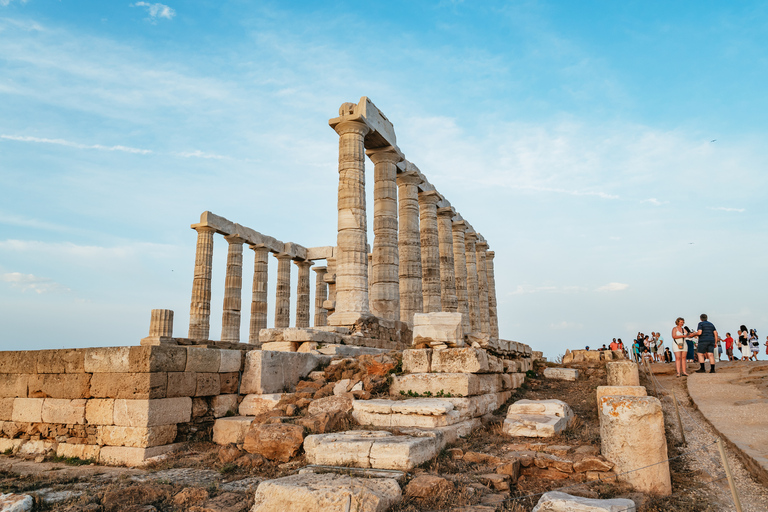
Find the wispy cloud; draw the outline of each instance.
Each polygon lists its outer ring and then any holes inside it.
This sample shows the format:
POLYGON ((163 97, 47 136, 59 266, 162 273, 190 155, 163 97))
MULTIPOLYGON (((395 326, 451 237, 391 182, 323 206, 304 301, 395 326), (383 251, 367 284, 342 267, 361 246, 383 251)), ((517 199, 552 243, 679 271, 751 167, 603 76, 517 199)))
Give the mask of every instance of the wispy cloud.
POLYGON ((660 206, 664 204, 668 204, 670 202, 668 201, 660 201, 655 198, 650 198, 648 199, 642 200, 641 203, 647 203, 651 204, 655 206, 660 206))
POLYGON ((8 283, 14 288, 19 289, 23 292, 31 291, 40 294, 62 291, 67 292, 71 290, 51 279, 37 276, 30 274, 24 274, 17 272, 0 274, 0 281, 8 283))
POLYGON ((131 147, 122 145, 108 146, 97 144, 83 144, 63 139, 52 139, 27 136, 5 135, 0 135, 0 139, 13 140, 13 141, 39 143, 58 145, 80 149, 91 149, 107 151, 118 151, 136 154, 152 154, 152 150, 131 147))
POLYGON ((205 159, 228 160, 232 160, 232 157, 211 153, 204 152, 199 150, 184 152, 178 152, 173 154, 183 158, 201 158, 205 159))
POLYGON ((164 4, 158 3, 150 3, 141 1, 130 5, 133 7, 144 7, 146 10, 149 16, 147 20, 155 24, 159 18, 164 18, 170 20, 172 20, 176 13, 174 9, 164 4))
POLYGON ((732 212, 736 212, 741 213, 745 211, 745 209, 743 208, 722 207, 708 207, 708 209, 721 211, 732 212))
POLYGON ((117 260, 133 260, 138 257, 148 256, 157 257, 166 257, 170 253, 174 253, 177 248, 171 245, 148 243, 132 243, 110 247, 86 245, 80 245, 69 242, 47 242, 32 240, 22 240, 10 239, 0 241, 0 250, 17 252, 21 253, 28 252, 38 255, 43 254, 51 254, 57 257, 73 257, 83 264, 89 264, 89 262, 113 262, 117 260))
POLYGON ((629 284, 616 282, 612 282, 597 288, 596 291, 601 292, 608 292, 621 291, 625 290, 629 288, 629 284))

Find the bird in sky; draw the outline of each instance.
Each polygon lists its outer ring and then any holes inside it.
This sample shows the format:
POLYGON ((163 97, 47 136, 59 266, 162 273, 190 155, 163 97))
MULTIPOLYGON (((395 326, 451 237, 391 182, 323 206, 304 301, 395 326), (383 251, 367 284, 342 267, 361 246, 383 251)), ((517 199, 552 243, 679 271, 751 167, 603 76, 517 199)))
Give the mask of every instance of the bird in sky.
POLYGON ((714 139, 710 141, 712 143, 716 141, 718 139, 714 139))

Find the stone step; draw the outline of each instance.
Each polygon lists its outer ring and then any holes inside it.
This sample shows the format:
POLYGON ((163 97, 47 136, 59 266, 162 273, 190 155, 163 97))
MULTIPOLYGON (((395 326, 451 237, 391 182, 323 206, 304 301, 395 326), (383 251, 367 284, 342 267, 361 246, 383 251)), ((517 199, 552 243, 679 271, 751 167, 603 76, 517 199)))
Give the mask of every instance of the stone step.
POLYGON ((513 414, 542 415, 549 415, 567 418, 569 421, 573 416, 573 410, 563 401, 554 399, 542 400, 531 400, 523 399, 511 404, 508 410, 508 415, 513 414))
POLYGON ((447 411, 442 414, 430 414, 398 413, 393 411, 388 413, 378 413, 365 411, 364 408, 356 408, 352 412, 352 417, 358 424, 363 425, 386 427, 412 427, 433 428, 447 426, 460 422, 462 419, 458 411, 454 410, 447 411))
MULTIPOLYGON (((434 396, 441 392, 456 397, 466 397, 499 392, 505 390, 505 382, 502 378, 502 374, 440 373, 414 373, 394 376, 389 394, 396 395, 410 391, 422 395, 429 392, 434 396)), ((511 377, 508 373, 503 375, 511 377)), ((512 384, 510 379, 508 386, 512 384)))
POLYGON ((567 428, 569 422, 568 418, 551 415, 521 414, 509 414, 503 424, 503 432, 508 435, 512 436, 533 437, 551 437, 561 432, 567 428))
POLYGON ((348 475, 353 477, 374 478, 390 478, 395 479, 399 484, 404 484, 408 475, 407 472, 397 470, 379 469, 353 468, 339 466, 317 465, 310 465, 304 467, 299 470, 298 474, 322 474, 331 473, 348 475))

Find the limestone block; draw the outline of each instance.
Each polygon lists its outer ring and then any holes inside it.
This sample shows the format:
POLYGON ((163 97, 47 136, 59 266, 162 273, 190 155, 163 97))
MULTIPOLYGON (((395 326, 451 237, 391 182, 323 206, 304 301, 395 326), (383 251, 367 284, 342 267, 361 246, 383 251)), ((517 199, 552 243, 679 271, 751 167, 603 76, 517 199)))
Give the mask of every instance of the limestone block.
POLYGON ((242 378, 240 394, 260 394, 279 393, 287 391, 292 392, 300 379, 304 378, 312 371, 319 367, 327 365, 331 357, 321 355, 300 353, 257 350, 252 350, 247 353, 244 373, 242 378))
POLYGON ((514 360, 510 360, 504 359, 503 362, 504 366, 504 370, 508 373, 516 373, 520 371, 518 361, 514 360))
POLYGON ((598 405, 599 411, 602 455, 615 464, 614 471, 621 475, 620 478, 630 484, 638 491, 652 494, 667 495, 671 494, 671 482, 667 457, 667 449, 662 408, 660 401, 653 397, 613 396, 603 396, 598 405))
POLYGON ((504 370, 504 364, 502 359, 498 357, 488 354, 489 368, 489 372, 494 373, 502 373, 504 370))
POLYGON ((332 415, 338 413, 344 414, 351 411, 356 403, 362 403, 345 396, 331 396, 314 400, 309 404, 307 412, 310 415, 324 414, 323 413, 332 415))
POLYGON ((186 366, 187 348, 174 345, 159 345, 157 346, 136 346, 130 347, 129 354, 129 371, 138 373, 184 371, 186 366))
POLYGON ((262 482, 256 490, 254 505, 250 512, 273 512, 322 510, 328 512, 343 512, 352 510, 362 512, 384 512, 401 500, 401 491, 396 479, 386 478, 358 478, 333 473, 315 474, 307 473, 262 482))
POLYGON ((584 361, 589 362, 598 362, 601 360, 600 355, 600 351, 590 350, 585 350, 584 352, 583 350, 583 355, 584 361))
POLYGON ((279 423, 271 424, 252 424, 244 437, 243 448, 246 452, 258 454, 270 460, 278 460, 282 462, 287 462, 296 455, 302 445, 304 437, 304 428, 298 425, 279 423))
POLYGON ((217 373, 205 373, 200 372, 196 373, 196 379, 197 377, 195 396, 212 396, 220 394, 221 385, 220 380, 220 375, 217 373))
POLYGON ((14 398, 0 398, 0 421, 11 421, 12 417, 13 410, 14 398))
POLYGON ((624 352, 620 350, 616 350, 612 351, 613 356, 612 357, 613 360, 620 360, 625 358, 624 356, 624 352))
POLYGON ((604 396, 647 396, 647 389, 643 386, 598 386, 596 389, 597 403, 600 404, 600 399, 604 396))
POLYGON ((17 373, 15 374, 0 374, 0 397, 5 398, 26 398, 28 395, 28 382, 30 375, 17 373))
POLYGON ((56 456, 64 458, 75 458, 83 460, 99 461, 100 446, 96 445, 64 443, 59 443, 56 449, 56 456))
POLYGON ((187 352, 185 371, 189 371, 207 373, 217 373, 221 365, 221 350, 212 348, 189 346, 187 352))
POLYGON ((353 406, 354 411, 378 414, 413 414, 438 416, 446 414, 454 410, 453 404, 447 400, 436 398, 418 398, 400 401, 394 400, 379 399, 360 401, 356 401, 353 406))
POLYGON ((636 509, 635 504, 632 500, 619 498, 609 499, 594 499, 571 495, 557 491, 551 491, 543 494, 532 512, 635 512, 636 509))
POLYGON ((523 373, 524 373, 531 370, 532 368, 532 363, 530 359, 528 358, 523 358, 518 360, 519 367, 519 371, 523 373))
POLYGON ((167 375, 167 388, 166 397, 170 398, 175 397, 194 396, 197 388, 197 376, 196 372, 169 372, 167 375))
POLYGON ((0 510, 4 512, 25 512, 33 510, 34 506, 34 499, 31 495, 23 494, 8 493, 6 494, 0 494, 0 510))
POLYGON ((511 392, 501 392, 497 393, 491 393, 477 396, 458 398, 454 397, 441 399, 450 402, 459 413, 462 419, 476 418, 492 412, 502 406, 509 398, 511 392))
POLYGON ((234 414, 238 408, 238 394, 225 394, 223 395, 214 396, 211 401, 214 418, 220 418, 225 416, 228 414, 234 414))
POLYGON ((220 350, 220 366, 218 372, 222 373, 241 372, 243 351, 239 350, 220 350))
POLYGON ((613 360, 613 352, 609 350, 603 350, 605 351, 600 351, 601 357, 601 359, 605 361, 609 361, 613 360))
POLYGON ((545 415, 550 415, 565 418, 570 421, 573 416, 573 412, 568 404, 560 400, 553 399, 543 400, 530 400, 525 399, 517 401, 509 406, 508 410, 508 414, 522 414, 545 415))
POLYGON ((84 360, 84 371, 87 373, 117 373, 130 372, 130 353, 131 347, 100 347, 85 349, 84 360))
POLYGON ((534 361, 537 361, 542 359, 543 357, 543 352, 541 351, 532 351, 531 355, 531 359, 534 361))
MULTIPOLYGON (((461 421, 452 425, 430 429, 430 432, 438 434, 442 437, 441 447, 447 444, 454 443, 460 438, 466 437, 474 431, 482 426, 482 421, 478 417, 461 421)), ((405 433, 408 431, 400 429, 401 432, 405 433)))
POLYGON ((232 443, 240 445, 244 442, 245 436, 253 420, 253 416, 234 416, 215 419, 213 430, 213 442, 220 445, 226 445, 232 443))
POLYGON ((83 399, 64 399, 46 398, 43 403, 41 415, 43 423, 86 424, 85 413, 87 400, 83 399))
POLYGON ((405 373, 427 373, 431 372, 432 349, 426 348, 428 349, 407 349, 403 351, 402 368, 405 373))
POLYGON ((500 376, 502 384, 502 389, 505 390, 509 390, 513 389, 513 383, 512 376, 509 374, 501 374, 500 376))
POLYGON ((90 396, 101 398, 140 399, 162 398, 166 397, 168 379, 166 373, 102 373, 93 373, 90 382, 90 396))
POLYGON ((283 341, 283 333, 285 329, 281 328, 266 328, 259 331, 259 340, 261 343, 283 341))
POLYGON ((638 365, 632 361, 626 360, 618 361, 606 363, 607 380, 609 386, 639 386, 639 378, 638 365))
POLYGON ((438 416, 434 415, 400 414, 393 413, 389 414, 378 414, 363 412, 353 411, 352 416, 358 424, 363 425, 386 427, 406 427, 433 428, 451 425, 460 422, 462 419, 458 411, 451 411, 443 415, 438 416))
POLYGON ((84 373, 84 365, 85 349, 56 349, 54 350, 42 350, 37 352, 37 373, 84 373))
POLYGON ((152 462, 153 459, 180 449, 184 447, 186 443, 177 443, 144 448, 120 446, 102 446, 99 455, 99 464, 114 465, 124 465, 133 467, 146 465, 148 463, 152 462))
POLYGON ((512 436, 535 437, 551 437, 561 432, 567 428, 568 422, 567 418, 550 415, 518 414, 509 414, 503 424, 503 432, 508 435, 512 436))
POLYGON ((414 314, 413 323, 413 344, 426 343, 432 341, 441 342, 452 347, 460 347, 464 345, 464 336, 461 313, 439 312, 441 313, 418 313, 414 314))
MULTIPOLYGON (((388 349, 383 349, 368 347, 364 347, 349 345, 337 345, 327 345, 318 349, 318 353, 330 356, 355 357, 362 355, 375 355, 388 352, 388 349)), ((350 341, 354 341, 354 337, 353 339, 350 341)))
POLYGON ((37 372, 37 353, 33 351, 0 351, 0 374, 16 374, 20 373, 33 374, 37 372))
POLYGON ((279 342, 270 342, 262 343, 261 348, 264 351, 293 352, 297 352, 300 344, 299 342, 281 341, 279 342))
POLYGON ((309 353, 316 350, 318 346, 318 342, 301 342, 296 352, 309 353))
POLYGON ((549 367, 545 368, 543 373, 545 378, 559 380, 572 381, 576 381, 578 377, 578 370, 569 368, 559 368, 549 367))
POLYGON ((342 336, 334 332, 322 330, 307 329, 299 328, 289 328, 283 330, 283 341, 288 342, 300 342, 298 343, 308 342, 327 343, 336 344, 342 342, 342 336))
POLYGON ((443 350, 435 351, 432 356, 432 367, 431 371, 442 373, 487 373, 490 371, 488 354, 485 350, 469 347, 463 347, 461 348, 451 348, 443 350))
POLYGON ((177 434, 177 427, 174 423, 173 425, 163 425, 147 427, 104 426, 100 429, 101 437, 101 443, 110 446, 123 446, 143 448, 170 444, 174 442, 177 434))
POLYGON ((16 453, 20 448, 26 441, 25 439, 16 439, 0 438, 0 453, 8 452, 11 453, 16 453))
POLYGON ((51 450, 55 451, 58 444, 54 442, 41 440, 30 440, 20 446, 18 453, 21 456, 32 456, 47 455, 51 450))
POLYGON ((239 413, 244 416, 256 416, 273 410, 283 396, 283 393, 276 393, 272 394, 249 394, 245 396, 239 406, 239 413))
POLYGON ((231 394, 238 393, 239 389, 240 377, 240 372, 233 372, 231 373, 219 373, 220 387, 220 394, 231 394))
POLYGON ((89 398, 91 394, 89 389, 90 387, 91 376, 82 372, 81 374, 37 374, 29 376, 28 385, 28 396, 36 398, 66 398, 70 399, 83 398, 89 398))
POLYGON ((44 400, 43 398, 15 398, 13 406, 12 421, 21 422, 38 423, 42 422, 42 408, 44 400))
POLYGON ((440 373, 419 373, 394 376, 390 391, 391 395, 399 395, 401 390, 407 394, 409 390, 422 395, 427 391, 435 395, 441 391, 445 394, 450 394, 456 396, 473 396, 502 391, 502 382, 499 374, 440 373))
POLYGON ((114 399, 91 399, 87 401, 85 411, 85 419, 88 424, 101 425, 110 425, 114 424, 114 399))
POLYGON ((135 400, 117 399, 114 404, 114 424, 119 426, 146 427, 160 425, 166 425, 189 422, 191 420, 192 402, 191 397, 179 397, 177 398, 151 399, 139 399, 135 400))
POLYGON ((525 374, 523 373, 516 373, 512 374, 509 375, 512 379, 512 389, 516 389, 522 386, 525 380, 525 374))

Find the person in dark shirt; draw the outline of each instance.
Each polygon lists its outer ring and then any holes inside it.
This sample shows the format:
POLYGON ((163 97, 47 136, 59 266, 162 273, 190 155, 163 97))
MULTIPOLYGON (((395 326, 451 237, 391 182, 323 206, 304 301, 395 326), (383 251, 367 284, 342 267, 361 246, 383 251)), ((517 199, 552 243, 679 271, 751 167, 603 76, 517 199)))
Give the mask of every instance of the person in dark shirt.
POLYGON ((706 373, 705 366, 705 354, 710 362, 710 373, 715 373, 715 364, 714 353, 716 344, 719 338, 715 326, 709 321, 706 314, 702 314, 697 328, 698 330, 693 334, 699 337, 697 350, 700 369, 695 373, 706 373))

